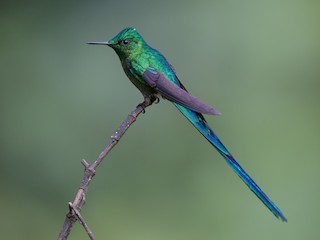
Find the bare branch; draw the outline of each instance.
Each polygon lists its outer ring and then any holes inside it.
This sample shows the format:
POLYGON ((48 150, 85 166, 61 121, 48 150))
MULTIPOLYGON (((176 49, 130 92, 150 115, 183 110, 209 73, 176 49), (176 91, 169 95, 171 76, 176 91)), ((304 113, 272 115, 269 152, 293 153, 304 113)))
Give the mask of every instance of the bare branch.
POLYGON ((86 223, 78 210, 74 208, 71 202, 69 204, 70 211, 74 211, 75 216, 80 223, 84 228, 88 235, 90 239, 91 240, 95 240, 95 238, 92 232, 86 223))
POLYGON ((86 162, 86 160, 82 160, 81 162, 84 167, 84 175, 82 180, 78 191, 73 202, 74 203, 69 203, 69 211, 66 215, 64 223, 59 235, 58 240, 66 240, 70 234, 72 226, 76 221, 80 222, 86 231, 90 239, 95 239, 92 232, 87 225, 84 220, 80 213, 83 206, 85 202, 85 194, 87 193, 89 185, 91 180, 94 176, 98 167, 102 161, 119 141, 124 134, 135 121, 140 114, 145 112, 145 108, 151 105, 157 98, 151 97, 149 98, 145 98, 144 102, 138 105, 135 110, 130 113, 125 120, 121 125, 114 135, 111 136, 109 144, 105 148, 91 165, 86 162))

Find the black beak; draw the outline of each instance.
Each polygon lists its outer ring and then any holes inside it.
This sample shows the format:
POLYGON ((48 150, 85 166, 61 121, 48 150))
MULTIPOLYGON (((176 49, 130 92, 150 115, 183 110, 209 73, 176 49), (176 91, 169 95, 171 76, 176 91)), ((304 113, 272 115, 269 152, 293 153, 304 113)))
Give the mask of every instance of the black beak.
POLYGON ((110 43, 107 42, 109 41, 106 42, 87 42, 87 44, 91 44, 100 45, 108 45, 109 47, 110 43))

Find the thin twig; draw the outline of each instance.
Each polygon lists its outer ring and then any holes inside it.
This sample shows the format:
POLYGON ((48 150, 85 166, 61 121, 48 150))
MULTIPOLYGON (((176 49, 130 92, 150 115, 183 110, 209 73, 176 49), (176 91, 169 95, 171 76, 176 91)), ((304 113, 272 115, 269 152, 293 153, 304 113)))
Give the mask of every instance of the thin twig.
POLYGON ((83 226, 88 235, 90 239, 91 240, 95 240, 95 238, 92 232, 86 223, 84 219, 81 215, 79 211, 73 207, 72 203, 70 201, 69 205, 70 211, 74 211, 75 216, 80 224, 83 226))
POLYGON ((84 160, 81 162, 84 167, 84 175, 82 180, 78 191, 73 202, 74 203, 69 203, 69 211, 66 215, 64 223, 59 235, 58 240, 66 240, 70 233, 72 227, 74 223, 78 220, 82 225, 85 229, 90 239, 95 239, 91 231, 80 214, 82 208, 85 202, 85 194, 87 193, 90 181, 94 177, 97 168, 112 149, 119 141, 124 134, 128 129, 136 120, 139 115, 144 112, 146 108, 152 104, 156 99, 152 98, 145 98, 145 101, 137 106, 136 109, 129 114, 126 119, 121 125, 114 135, 111 136, 109 144, 105 148, 91 165, 84 160))

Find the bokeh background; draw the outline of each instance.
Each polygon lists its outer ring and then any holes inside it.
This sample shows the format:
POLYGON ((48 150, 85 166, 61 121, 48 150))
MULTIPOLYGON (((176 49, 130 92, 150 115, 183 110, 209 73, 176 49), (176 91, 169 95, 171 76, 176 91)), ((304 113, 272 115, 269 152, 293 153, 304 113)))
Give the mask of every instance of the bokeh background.
MULTIPOLYGON (((181 80, 192 94, 223 112, 221 117, 207 117, 208 121, 239 162, 288 217, 288 223, 282 223, 273 216, 247 188, 206 141, 191 126, 169 102, 164 101, 147 109, 99 168, 89 190, 83 215, 98 239, 152 239, 156 240, 231 239, 320 239, 320 161, 319 157, 320 139, 320 2, 308 0, 239 1, 235 0, 217 1, 129 1, 9 1, 0 3, 0 77, 1 131, 0 190, 0 230, 2 239, 56 239, 67 211, 67 203, 73 199, 83 174, 81 159, 92 162, 127 115, 143 98, 127 79, 114 52, 107 47, 85 45, 89 41, 104 41, 110 39, 124 27, 134 26, 152 46, 161 51, 175 67, 181 80)), ((68 239, 89 239, 77 223, 68 239)))

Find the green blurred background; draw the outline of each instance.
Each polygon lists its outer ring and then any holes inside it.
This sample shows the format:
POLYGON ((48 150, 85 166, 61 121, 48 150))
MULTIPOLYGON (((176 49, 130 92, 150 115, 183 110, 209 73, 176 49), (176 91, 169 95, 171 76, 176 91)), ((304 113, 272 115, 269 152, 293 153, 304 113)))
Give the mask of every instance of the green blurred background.
MULTIPOLYGON (((208 121, 239 162, 282 210, 288 218, 288 224, 279 222, 247 188, 206 141, 191 126, 169 102, 164 101, 147 109, 99 168, 89 190, 83 214, 98 239, 176 240, 211 239, 320 239, 320 161, 319 157, 320 129, 320 2, 308 0, 239 1, 235 0, 217 1, 123 1, 2 1, 0 9, 1 124, 0 199, 0 231, 2 239, 56 239, 63 223, 68 201, 72 201, 84 172, 80 163, 82 158, 92 162, 127 115, 142 99, 141 95, 126 78, 115 53, 107 47, 85 45, 89 41, 102 41, 110 39, 124 27, 134 26, 152 46, 161 51, 175 67, 181 80, 192 93, 224 113, 219 117, 207 117, 208 121)), ((88 239, 83 229, 76 223, 69 239, 88 239)))

